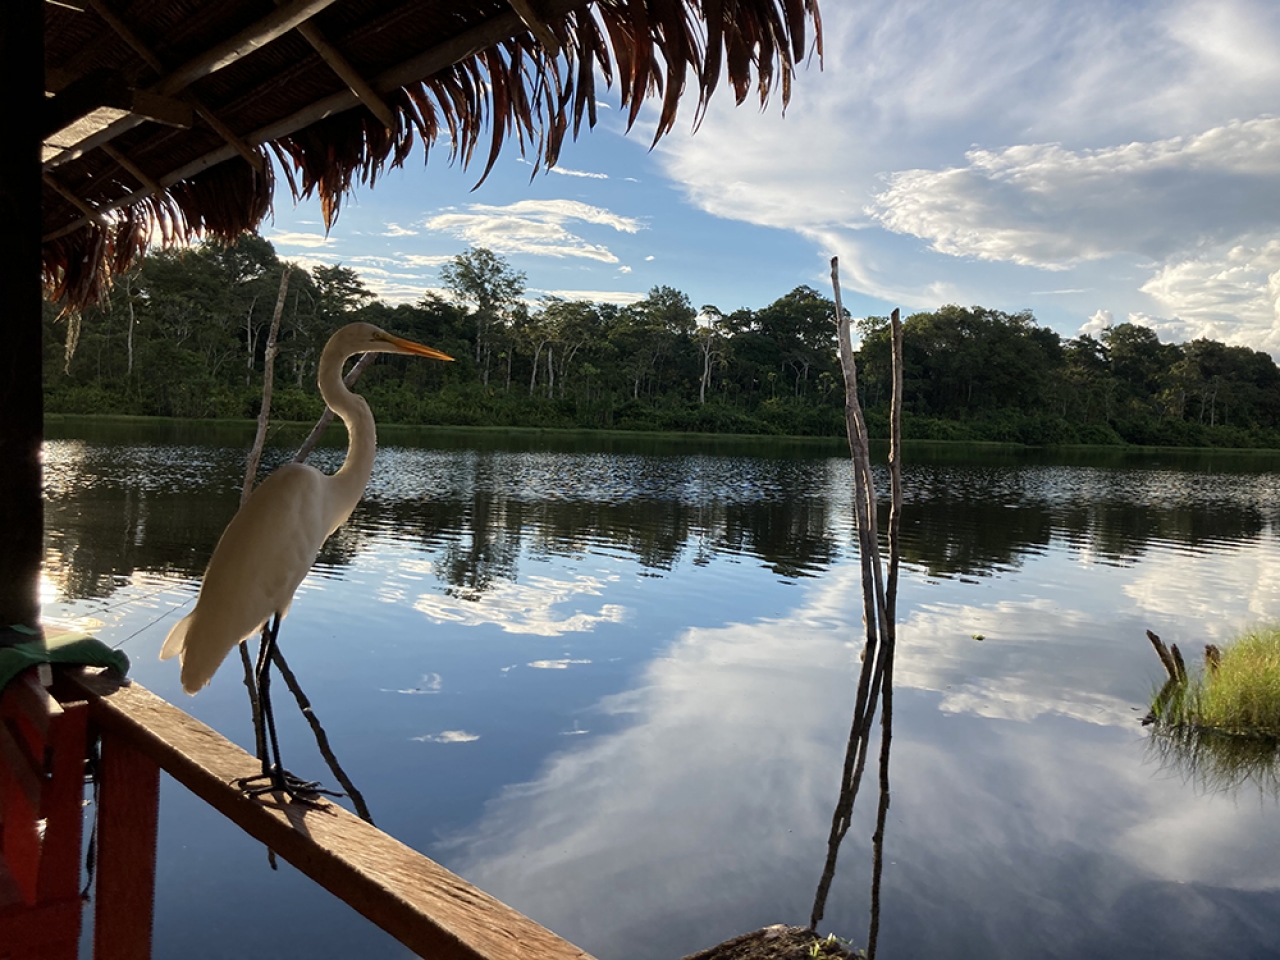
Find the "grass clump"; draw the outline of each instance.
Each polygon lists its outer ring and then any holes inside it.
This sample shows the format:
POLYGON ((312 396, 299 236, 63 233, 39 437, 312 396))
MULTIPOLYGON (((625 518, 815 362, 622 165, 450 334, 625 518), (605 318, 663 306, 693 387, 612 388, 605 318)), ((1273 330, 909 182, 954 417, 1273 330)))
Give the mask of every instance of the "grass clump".
POLYGON ((1280 739, 1280 625, 1270 625, 1249 631, 1224 648, 1217 667, 1207 669, 1182 699, 1197 724, 1230 734, 1280 739))
MULTIPOLYGON (((1147 722, 1155 722, 1158 736, 1152 738, 1152 748, 1165 766, 1178 768, 1210 792, 1233 791, 1251 782, 1264 793, 1280 797, 1280 624, 1262 626, 1246 632, 1220 650, 1207 646, 1204 670, 1197 676, 1188 676, 1174 647, 1177 670, 1166 663, 1172 677, 1155 696, 1147 722)), ((1158 653, 1162 649, 1157 638, 1152 637, 1158 653)))
POLYGON ((1154 698, 1148 722, 1154 722, 1166 729, 1179 728, 1207 729, 1222 734, 1280 741, 1280 623, 1257 627, 1243 634, 1220 650, 1212 646, 1206 647, 1206 668, 1197 676, 1188 676, 1175 644, 1171 657, 1157 637, 1150 635, 1171 677, 1154 698))

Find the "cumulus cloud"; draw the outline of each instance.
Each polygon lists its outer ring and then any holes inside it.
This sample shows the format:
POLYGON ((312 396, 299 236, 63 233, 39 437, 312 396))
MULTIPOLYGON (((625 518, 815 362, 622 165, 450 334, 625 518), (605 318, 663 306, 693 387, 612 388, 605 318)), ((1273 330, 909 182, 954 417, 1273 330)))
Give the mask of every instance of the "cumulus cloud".
POLYGON ((589 242, 568 228, 569 223, 608 227, 618 232, 636 233, 645 226, 640 220, 615 214, 603 208, 572 200, 525 200, 503 206, 469 204, 465 212, 443 212, 427 219, 422 225, 427 230, 447 233, 458 239, 506 254, 520 253, 561 258, 582 258, 607 263, 618 263, 618 258, 604 245, 589 242))
POLYGON ((388 223, 387 228, 382 235, 390 237, 413 236, 417 235, 419 231, 403 227, 395 223, 388 223))
POLYGON ((1080 327, 1078 334, 1087 334, 1098 339, 1106 329, 1113 325, 1114 317, 1110 310, 1100 309, 1091 316, 1087 322, 1080 327))
POLYGON ((998 150, 971 150, 964 166, 938 170, 910 170, 891 175, 888 188, 875 196, 871 214, 889 230, 925 238, 939 253, 1060 270, 1078 262, 1131 252, 1157 260, 1221 237, 1238 237, 1276 224, 1280 214, 1280 117, 1226 124, 1198 135, 1075 152, 1057 144, 1021 145, 998 150))
POLYGON ((311 233, 292 231, 278 231, 272 233, 268 238, 273 245, 286 247, 319 248, 333 245, 336 241, 331 237, 322 233, 311 233))
POLYGON ((1280 353, 1280 239, 1272 239, 1254 244, 1241 244, 1225 249, 1212 250, 1165 264, 1140 288, 1176 316, 1176 327, 1183 340, 1199 336, 1231 341, 1249 342, 1275 353, 1280 353))
POLYGON ((1079 323, 1081 290, 1119 315, 1138 309, 1184 316, 1181 302, 1153 307, 1155 292, 1139 289, 1153 272, 1201 254, 1206 247, 1261 246, 1273 237, 1280 208, 1280 126, 1273 93, 1280 81, 1280 6, 1263 0, 1106 0, 1084 5, 1055 0, 1023 9, 984 0, 905 0, 892 6, 838 5, 824 15, 826 57, 821 71, 801 70, 788 113, 736 111, 727 99, 712 104, 697 136, 673 135, 657 148, 665 169, 698 208, 721 217, 793 231, 814 245, 814 281, 830 254, 839 254, 847 288, 908 306, 934 307, 949 300, 1021 308, 1034 296, 1060 327, 1079 323), (1041 269, 1062 270, 1062 280, 1046 286, 1041 269))

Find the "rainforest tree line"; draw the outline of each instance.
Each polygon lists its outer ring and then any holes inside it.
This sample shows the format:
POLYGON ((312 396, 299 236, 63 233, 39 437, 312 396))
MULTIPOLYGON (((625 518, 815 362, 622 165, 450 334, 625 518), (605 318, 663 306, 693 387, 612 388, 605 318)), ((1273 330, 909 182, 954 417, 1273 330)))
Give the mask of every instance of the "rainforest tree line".
MULTIPOLYGON (((532 304, 525 297, 525 277, 489 249, 473 248, 441 268, 451 299, 428 294, 416 303, 391 306, 375 298, 352 269, 336 266, 292 271, 284 307, 275 372, 275 417, 311 421, 323 410, 315 385, 316 362, 327 337, 346 321, 365 320, 450 353, 456 363, 423 363, 385 356, 365 373, 360 385, 382 422, 830 435, 843 433, 843 383, 835 352, 833 302, 804 285, 759 309, 695 307, 681 291, 660 285, 629 306, 545 298, 532 304)), ((1165 345, 1147 328, 1127 323, 1069 340, 1036 323, 1031 314, 952 306, 907 317, 904 328, 907 437, 935 439, 1280 447, 1280 370, 1264 352, 1207 340, 1165 345)), ((196 418, 237 418, 257 415, 266 338, 285 266, 265 239, 248 235, 238 242, 156 252, 115 284, 107 301, 72 318, 47 305, 45 348, 46 410, 65 413, 121 413, 196 418)), ((884 434, 890 381, 887 319, 860 321, 859 386, 873 434, 884 434)))

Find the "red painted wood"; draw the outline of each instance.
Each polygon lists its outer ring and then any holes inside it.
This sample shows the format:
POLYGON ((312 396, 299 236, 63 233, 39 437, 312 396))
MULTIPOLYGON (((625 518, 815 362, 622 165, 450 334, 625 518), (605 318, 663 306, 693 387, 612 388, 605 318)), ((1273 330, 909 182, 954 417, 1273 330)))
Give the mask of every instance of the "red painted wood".
POLYGON ((0 761, 0 849, 0 854, 25 903, 35 904, 40 858, 40 844, 36 823, 36 810, 32 805, 18 773, 6 762, 0 761))
POLYGON ((105 728, 102 732, 98 820, 98 861, 95 891, 94 960, 146 960, 150 957, 154 903, 155 865, 159 794, 159 767, 123 737, 105 728))
POLYGON ((78 897, 73 900, 63 901, 31 907, 0 909, 0 958, 7 960, 73 960, 77 957, 81 911, 82 905, 78 897))
POLYGON ((77 898, 79 894, 81 872, 80 859, 84 817, 83 806, 88 710, 87 702, 64 705, 61 716, 55 719, 50 733, 51 776, 44 793, 42 814, 46 819, 46 831, 43 844, 37 897, 43 902, 77 898))

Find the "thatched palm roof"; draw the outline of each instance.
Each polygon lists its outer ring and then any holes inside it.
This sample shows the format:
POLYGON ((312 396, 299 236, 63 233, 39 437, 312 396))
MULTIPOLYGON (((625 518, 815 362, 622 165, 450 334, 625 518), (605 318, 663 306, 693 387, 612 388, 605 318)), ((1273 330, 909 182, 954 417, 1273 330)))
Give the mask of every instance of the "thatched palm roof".
POLYGON ((755 89, 763 101, 776 86, 788 100, 793 65, 821 43, 817 0, 257 0, 45 0, 46 117, 44 135, 43 260, 46 289, 73 306, 90 302, 150 241, 234 236, 257 225, 269 212, 275 187, 269 153, 279 160, 294 197, 318 195, 330 222, 348 188, 405 159, 417 142, 428 150, 443 138, 452 160, 486 159, 485 174, 510 136, 539 163, 554 164, 565 136, 595 122, 597 77, 616 88, 633 124, 646 98, 662 101, 654 141, 670 130, 689 82, 695 122, 723 75, 740 104, 755 89))

